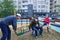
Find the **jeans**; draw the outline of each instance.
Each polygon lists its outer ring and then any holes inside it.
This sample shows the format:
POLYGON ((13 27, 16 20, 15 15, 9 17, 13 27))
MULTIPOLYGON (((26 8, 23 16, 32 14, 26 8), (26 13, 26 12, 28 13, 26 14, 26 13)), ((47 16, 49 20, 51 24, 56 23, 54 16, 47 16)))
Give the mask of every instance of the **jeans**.
POLYGON ((35 36, 38 36, 38 31, 40 35, 42 35, 43 29, 43 27, 38 27, 36 26, 31 28, 33 29, 31 30, 35 31, 35 36))
POLYGON ((47 24, 43 24, 44 27, 46 25, 47 29, 47 32, 49 32, 49 24, 47 24))
POLYGON ((0 22, 0 27, 2 32, 2 36, 1 40, 7 40, 5 39, 10 40, 11 40, 11 31, 8 25, 6 25, 2 22, 0 22))

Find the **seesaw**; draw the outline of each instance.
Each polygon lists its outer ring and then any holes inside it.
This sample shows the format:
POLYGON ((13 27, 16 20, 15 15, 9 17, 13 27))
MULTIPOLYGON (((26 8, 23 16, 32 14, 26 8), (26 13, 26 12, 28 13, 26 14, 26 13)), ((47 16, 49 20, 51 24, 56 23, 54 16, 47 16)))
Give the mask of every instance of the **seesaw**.
POLYGON ((29 30, 24 30, 26 31, 16 33, 17 36, 20 36, 24 34, 29 32, 29 30))
POLYGON ((21 32, 16 33, 17 36, 20 36, 24 34, 29 32, 29 30, 25 30, 27 31, 21 32))

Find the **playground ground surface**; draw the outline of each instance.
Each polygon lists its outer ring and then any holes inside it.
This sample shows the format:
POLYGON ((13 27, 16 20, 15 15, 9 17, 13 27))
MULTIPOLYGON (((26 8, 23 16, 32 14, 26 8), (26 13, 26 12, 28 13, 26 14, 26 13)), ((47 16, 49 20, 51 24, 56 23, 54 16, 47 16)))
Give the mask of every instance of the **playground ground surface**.
MULTIPOLYGON (((50 33, 47 33, 46 28, 45 28, 43 32, 43 36, 40 36, 36 38, 31 35, 31 32, 29 32, 20 36, 18 36, 13 32, 15 31, 11 31, 12 36, 11 34, 11 40, 60 40, 60 33, 57 32, 51 29, 50 28, 50 33)), ((0 39, 2 34, 0 31, 0 39)), ((20 28, 18 28, 18 33, 20 30, 20 28)))

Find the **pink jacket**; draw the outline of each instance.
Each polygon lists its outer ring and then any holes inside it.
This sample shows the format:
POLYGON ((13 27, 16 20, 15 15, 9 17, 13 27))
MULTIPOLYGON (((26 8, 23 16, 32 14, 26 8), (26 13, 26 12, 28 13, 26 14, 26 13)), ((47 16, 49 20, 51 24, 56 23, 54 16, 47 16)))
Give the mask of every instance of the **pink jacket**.
POLYGON ((44 24, 49 24, 50 22, 50 21, 49 17, 45 17, 47 18, 44 18, 44 24))

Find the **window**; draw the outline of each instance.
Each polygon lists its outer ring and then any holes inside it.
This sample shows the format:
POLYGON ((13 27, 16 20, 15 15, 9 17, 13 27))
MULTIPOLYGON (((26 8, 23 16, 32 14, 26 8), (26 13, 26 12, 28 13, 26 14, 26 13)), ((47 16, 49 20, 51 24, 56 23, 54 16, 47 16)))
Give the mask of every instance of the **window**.
POLYGON ((18 2, 18 4, 21 4, 21 2, 18 2))
MULTIPOLYGON (((49 6, 45 6, 45 8, 49 8, 49 6)), ((52 8, 52 7, 51 6, 51 8, 52 8)))
POLYGON ((41 5, 41 8, 45 8, 45 5, 41 5))
POLYGON ((53 11, 56 12, 56 10, 53 11))
POLYGON ((21 8, 21 6, 18 6, 18 8, 21 8))
POLYGON ((34 12, 37 12, 37 10, 34 10, 34 12))
POLYGON ((23 7, 26 7, 28 5, 23 5, 23 7))
POLYGON ((47 13, 49 10, 46 10, 47 13))
POLYGON ((35 9, 37 6, 34 6, 35 9))
POLYGON ((42 4, 43 4, 47 3, 44 1, 39 2, 42 4))
POLYGON ((45 12, 45 10, 43 9, 41 9, 41 12, 45 12))
POLYGON ((33 3, 37 3, 37 0, 33 0, 33 3))
POLYGON ((23 13, 25 10, 22 10, 23 13))
POLYGON ((52 7, 49 8, 52 9, 52 7))
POLYGON ((40 4, 40 1, 38 1, 38 4, 40 4))
MULTIPOLYGON (((49 3, 50 2, 46 2, 47 6, 49 3)), ((52 4, 52 3, 51 2, 51 4, 52 4)))
POLYGON ((58 1, 53 2, 56 3, 58 1))
POLYGON ((15 4, 17 1, 14 1, 15 4))
POLYGON ((38 0, 34 0, 32 1, 36 1, 38 0))
POLYGON ((18 12, 21 12, 20 8, 19 10, 18 8, 18 12))
POLYGON ((38 5, 38 8, 40 8, 40 5, 38 5))
POLYGON ((53 0, 50 0, 50 2, 53 2, 53 0))
POLYGON ((46 0, 41 0, 44 1, 46 0))
POLYGON ((40 12, 40 10, 37 11, 40 12))
POLYGON ((29 1, 31 2, 32 0, 29 1))
POLYGON ((50 0, 45 0, 45 2, 50 2, 50 0))
POLYGON ((23 3, 28 2, 27 0, 24 0, 22 1, 23 3))
POLYGON ((38 2, 33 2, 35 4, 38 2))
POLYGON ((25 12, 28 12, 28 10, 25 10, 25 12))

